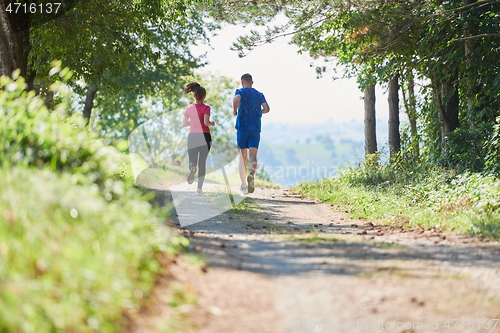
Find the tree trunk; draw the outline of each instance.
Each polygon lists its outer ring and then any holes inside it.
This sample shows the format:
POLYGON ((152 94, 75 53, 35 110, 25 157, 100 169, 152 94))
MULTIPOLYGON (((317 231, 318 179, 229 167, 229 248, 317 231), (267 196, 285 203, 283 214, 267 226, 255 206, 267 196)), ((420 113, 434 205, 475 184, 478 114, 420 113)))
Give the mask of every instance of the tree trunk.
POLYGON ((371 85, 367 85, 364 92, 364 105, 365 115, 364 122, 365 144, 365 155, 373 154, 377 151, 376 130, 375 104, 375 84, 371 85))
POLYGON ((5 5, 6 5, 4 0, 0 0, 0 76, 2 75, 11 76, 13 71, 20 67, 19 61, 20 59, 19 54, 19 50, 16 39, 8 18, 5 5))
MULTIPOLYGON (((466 39, 464 42, 466 68, 469 73, 467 76, 469 79, 466 78, 467 82, 467 88, 466 92, 467 96, 467 117, 469 124, 470 128, 475 128, 475 124, 477 120, 475 113, 475 101, 477 96, 481 91, 481 87, 474 82, 474 76, 470 79, 474 66, 472 57, 479 45, 479 39, 466 39)), ((474 27, 471 21, 465 23, 465 31, 464 33, 466 37, 474 35, 478 32, 474 27)), ((469 5, 478 1, 476 0, 463 0, 463 5, 469 5)), ((477 70, 475 74, 476 78, 478 75, 477 70)))
POLYGON ((443 110, 445 111, 444 116, 446 131, 445 135, 453 131, 459 127, 459 118, 458 116, 459 106, 458 79, 458 69, 455 69, 452 76, 442 83, 442 98, 445 102, 443 110))
POLYGON ((441 140, 443 148, 446 145, 447 135, 459 127, 458 108, 459 110, 459 99, 457 82, 458 76, 458 69, 455 69, 452 75, 445 81, 440 81, 432 78, 432 80, 435 99, 439 110, 441 134, 441 140))
POLYGON ((37 95, 41 92, 40 91, 39 87, 36 87, 34 83, 36 75, 36 71, 34 69, 30 69, 28 72, 26 79, 26 83, 28 86, 27 90, 30 91, 35 90, 35 91, 37 95))
POLYGON ((6 10, 6 5, 14 1, 0 0, 0 75, 4 75, 11 76, 13 71, 17 69, 21 70, 20 75, 27 79, 29 89, 33 88, 35 73, 30 73, 28 66, 29 53, 31 49, 30 33, 31 29, 64 15, 68 11, 73 9, 80 0, 66 0, 62 7, 57 13, 33 13, 29 10, 25 12, 22 9, 17 12, 13 11, 9 13, 6 10))
POLYGON ((389 81, 389 86, 388 99, 389 109, 388 132, 388 139, 389 145, 390 157, 391 163, 395 159, 397 155, 400 151, 400 136, 399 127, 400 123, 399 118, 399 75, 394 75, 389 81))
POLYGON ((87 124, 89 124, 95 96, 98 90, 98 88, 94 85, 89 85, 84 107, 83 114, 87 124))
MULTIPOLYGON (((31 49, 31 44, 29 36, 30 36, 30 30, 23 30, 15 33, 14 35, 17 44, 19 61, 18 66, 21 71, 20 75, 24 77, 24 78, 28 78, 28 61, 29 53, 31 49)), ((28 82, 27 82, 29 86, 33 82, 28 82)))
POLYGON ((411 73, 408 78, 408 82, 407 86, 408 92, 408 97, 406 97, 405 90, 406 89, 402 89, 403 99, 405 107, 406 112, 409 120, 410 128, 411 139, 410 150, 412 156, 418 158, 419 156, 419 142, 417 124, 416 101, 414 89, 414 79, 411 73))

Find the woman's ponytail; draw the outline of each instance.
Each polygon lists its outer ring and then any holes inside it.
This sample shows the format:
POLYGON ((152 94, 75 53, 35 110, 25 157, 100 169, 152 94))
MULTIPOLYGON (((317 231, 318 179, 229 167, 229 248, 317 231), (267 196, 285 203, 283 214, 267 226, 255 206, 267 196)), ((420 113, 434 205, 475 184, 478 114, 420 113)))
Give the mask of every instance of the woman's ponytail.
POLYGON ((206 96, 206 91, 199 83, 195 82, 190 82, 192 83, 187 84, 183 92, 186 94, 192 92, 193 92, 193 94, 196 99, 200 99, 206 96))

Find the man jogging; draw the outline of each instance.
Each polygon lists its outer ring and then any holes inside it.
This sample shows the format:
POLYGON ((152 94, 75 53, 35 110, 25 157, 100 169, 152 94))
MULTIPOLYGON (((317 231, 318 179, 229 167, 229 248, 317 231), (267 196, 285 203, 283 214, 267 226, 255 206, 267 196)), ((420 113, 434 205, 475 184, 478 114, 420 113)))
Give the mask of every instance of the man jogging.
POLYGON ((241 78, 242 87, 236 90, 233 102, 233 114, 236 116, 237 144, 240 154, 239 167, 239 172, 242 184, 240 189, 243 194, 253 193, 255 188, 254 182, 254 178, 257 167, 257 155, 260 138, 262 114, 268 113, 270 108, 263 94, 252 87, 253 83, 251 74, 244 74, 241 78), (248 155, 250 159, 250 174, 246 177, 246 166, 248 155))

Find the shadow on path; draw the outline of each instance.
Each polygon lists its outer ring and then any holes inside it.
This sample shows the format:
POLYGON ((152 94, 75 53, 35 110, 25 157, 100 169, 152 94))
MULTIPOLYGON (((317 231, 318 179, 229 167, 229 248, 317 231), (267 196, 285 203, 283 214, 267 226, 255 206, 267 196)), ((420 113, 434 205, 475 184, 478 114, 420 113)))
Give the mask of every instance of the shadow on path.
POLYGON ((357 234, 363 233, 369 226, 336 216, 330 219, 317 209, 321 206, 312 201, 290 197, 285 201, 274 198, 246 198, 245 203, 251 202, 262 209, 232 210, 184 228, 183 234, 191 240, 191 249, 204 254, 211 266, 245 270, 270 275, 284 275, 320 272, 328 274, 357 275, 367 276, 380 273, 399 274, 416 277, 429 276, 429 266, 438 269, 443 266, 477 268, 500 268, 500 247, 485 248, 454 243, 444 243, 440 244, 416 242, 411 243, 374 240, 357 234), (288 211, 292 205, 298 214, 288 211))

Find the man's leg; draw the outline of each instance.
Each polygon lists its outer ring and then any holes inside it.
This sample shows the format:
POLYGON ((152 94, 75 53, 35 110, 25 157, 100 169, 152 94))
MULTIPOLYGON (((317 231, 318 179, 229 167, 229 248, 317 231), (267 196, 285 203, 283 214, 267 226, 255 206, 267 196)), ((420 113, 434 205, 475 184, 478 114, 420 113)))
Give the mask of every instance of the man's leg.
POLYGON ((250 173, 251 175, 255 175, 257 168, 257 158, 258 148, 252 147, 249 148, 250 167, 250 173))
POLYGON ((251 147, 249 148, 250 166, 250 173, 247 178, 248 187, 248 191, 249 193, 253 193, 255 189, 254 178, 255 173, 257 168, 257 153, 258 149, 255 147, 251 147))
POLYGON ((240 154, 238 155, 240 156, 239 163, 239 170, 240 178, 242 183, 242 187, 247 187, 246 172, 246 164, 248 152, 248 149, 239 149, 240 154))
POLYGON ((253 193, 255 189, 254 178, 257 168, 257 155, 260 139, 260 131, 255 131, 250 133, 248 143, 249 150, 250 166, 250 173, 247 178, 248 188, 248 193, 253 193))

